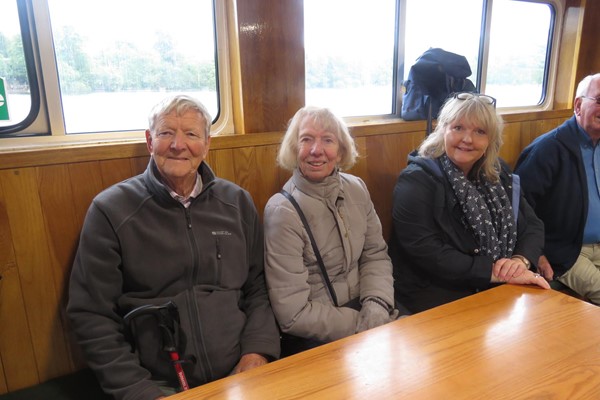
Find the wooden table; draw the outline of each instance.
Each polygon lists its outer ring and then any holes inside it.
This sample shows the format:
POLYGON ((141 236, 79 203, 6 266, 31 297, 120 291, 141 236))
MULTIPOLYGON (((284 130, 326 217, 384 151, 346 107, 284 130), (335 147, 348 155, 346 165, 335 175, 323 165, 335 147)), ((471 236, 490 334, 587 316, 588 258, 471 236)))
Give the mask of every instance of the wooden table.
POLYGON ((359 399, 363 400, 398 399, 508 399, 600 399, 600 308, 556 291, 509 285, 504 285, 469 297, 297 355, 169 397, 173 400, 210 399, 250 399, 255 400, 288 399, 359 399))

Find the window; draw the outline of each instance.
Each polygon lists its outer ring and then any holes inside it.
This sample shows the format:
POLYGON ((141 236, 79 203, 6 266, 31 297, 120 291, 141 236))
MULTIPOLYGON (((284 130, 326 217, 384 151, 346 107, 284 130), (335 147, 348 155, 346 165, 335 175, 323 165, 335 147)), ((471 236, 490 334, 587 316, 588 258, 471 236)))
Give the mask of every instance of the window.
POLYGON ((553 10, 549 5, 519 1, 501 1, 495 0, 493 5, 491 27, 488 65, 487 70, 485 91, 492 94, 499 99, 499 106, 506 107, 524 106, 540 104, 545 100, 545 90, 553 24, 553 10))
POLYGON ((143 0, 104 0, 100 2, 88 2, 77 0, 48 0, 66 132, 71 133, 124 130, 138 130, 147 126, 147 115, 151 107, 169 92, 187 93, 196 96, 205 104, 213 116, 218 116, 218 104, 215 67, 215 45, 213 23, 212 0, 175 0, 167 2, 150 2, 143 0))
POLYGON ((318 106, 327 106, 341 115, 368 115, 389 114, 393 112, 394 87, 395 19, 396 0, 304 0, 305 24, 306 104, 318 106))
POLYGON ((28 21, 26 10, 22 3, 20 13, 15 1, 5 1, 2 5, 2 11, 0 15, 0 131, 15 132, 27 125, 35 118, 39 110, 39 92, 37 86, 37 76, 32 72, 33 64, 26 59, 32 57, 32 45, 30 34, 26 30, 22 35, 20 18, 26 26, 28 21))
POLYGON ((47 101, 42 117, 47 114, 48 120, 43 127, 29 134, 49 134, 63 136, 75 134, 126 131, 140 131, 147 127, 147 116, 152 106, 170 93, 187 93, 204 102, 215 121, 220 117, 222 105, 219 90, 215 17, 215 2, 211 0, 177 0, 162 2, 106 0, 95 2, 75 0, 4 0, 0 17, 0 77, 6 76, 11 117, 10 122, 0 121, 0 135, 7 133, 7 126, 28 114, 31 101, 23 65, 36 62, 44 83, 42 89, 47 101), (19 50, 25 40, 20 33, 20 29, 35 31, 39 50, 39 58, 19 50), (35 21, 35 30, 24 21, 18 19, 17 4, 35 21))
POLYGON ((382 0, 375 2, 364 0, 305 0, 306 102, 330 107, 345 116, 363 116, 383 114, 399 114, 402 89, 401 84, 418 57, 429 48, 435 47, 466 56, 472 70, 471 80, 476 83, 479 91, 492 95, 498 99, 498 107, 540 107, 546 98, 548 76, 550 72, 553 31, 556 15, 556 1, 522 0, 382 0))

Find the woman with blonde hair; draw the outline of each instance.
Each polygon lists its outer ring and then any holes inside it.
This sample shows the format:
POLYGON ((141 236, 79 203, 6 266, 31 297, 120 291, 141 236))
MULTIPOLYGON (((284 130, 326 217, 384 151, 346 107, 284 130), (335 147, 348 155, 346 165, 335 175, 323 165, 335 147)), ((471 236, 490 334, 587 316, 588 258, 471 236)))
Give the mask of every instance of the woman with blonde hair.
POLYGON ((549 284, 533 270, 541 252, 544 238, 543 225, 525 200, 518 185, 518 179, 500 159, 499 154, 502 143, 502 120, 495 110, 496 100, 490 96, 464 92, 456 94, 445 103, 440 112, 436 129, 423 141, 417 153, 410 154, 408 164, 398 178, 393 195, 393 229, 390 244, 390 254, 394 263, 395 297, 412 312, 419 312, 469 295, 503 282, 514 284, 534 284, 547 289, 549 284))

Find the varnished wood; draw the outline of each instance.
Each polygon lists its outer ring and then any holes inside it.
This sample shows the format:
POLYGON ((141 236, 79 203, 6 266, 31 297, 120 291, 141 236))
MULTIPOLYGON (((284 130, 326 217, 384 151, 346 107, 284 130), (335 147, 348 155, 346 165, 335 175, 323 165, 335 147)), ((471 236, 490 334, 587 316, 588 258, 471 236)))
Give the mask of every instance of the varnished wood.
POLYGON ((0 357, 2 365, 2 373, 0 377, 0 393, 26 386, 39 380, 35 367, 36 361, 23 297, 18 269, 13 247, 14 243, 9 224, 9 217, 2 185, 0 183, 0 357))
MULTIPOLYGON (((144 138, 141 132, 139 141, 123 143, 61 145, 51 149, 34 148, 8 151, 0 146, 0 394, 26 387, 81 368, 83 364, 64 315, 66 287, 80 228, 92 198, 104 188, 129 174, 134 175, 144 170, 149 158, 144 138), (14 174, 23 174, 23 181, 14 174)), ((268 198, 279 189, 290 173, 275 166, 274 158, 288 119, 304 104, 304 67, 301 23, 298 17, 302 12, 302 0, 226 0, 230 39, 233 110, 236 133, 252 133, 213 137, 208 160, 217 175, 240 184, 250 192, 260 214, 268 198)), ((600 13, 600 3, 594 0, 567 0, 556 83, 554 111, 503 112, 506 128, 505 144, 501 154, 512 166, 521 150, 537 136, 557 126, 572 115, 571 104, 576 82, 586 74, 600 70, 596 22, 600 13)), ((405 121, 392 118, 351 127, 362 156, 351 171, 366 182, 383 226, 384 237, 388 238, 391 222, 391 192, 397 175, 406 163, 406 157, 424 135, 425 121, 405 121)))
POLYGON ((67 344, 66 352, 63 357, 68 363, 70 370, 84 365, 81 355, 74 336, 69 329, 69 322, 66 314, 67 292, 69 276, 79 238, 80 226, 75 213, 74 202, 75 195, 71 186, 69 171, 66 165, 56 165, 38 169, 38 182, 41 208, 46 221, 45 226, 49 243, 50 256, 48 260, 48 268, 51 272, 58 297, 57 318, 64 330, 66 335, 67 344))
POLYGON ((582 0, 581 2, 585 9, 583 16, 583 21, 581 29, 581 39, 579 53, 579 58, 577 64, 576 84, 587 75, 600 72, 600 53, 598 50, 598 44, 588 38, 596 38, 596 42, 599 36, 598 21, 600 14, 600 2, 592 0, 582 0))
POLYGON ((600 392, 600 350, 597 333, 600 329, 600 308, 556 291, 508 285, 499 287, 291 357, 172 396, 172 400, 242 399, 246 400, 281 399, 454 399, 597 399, 600 392))
MULTIPOLYGON (((21 373, 36 374, 43 380, 68 373, 72 368, 69 362, 65 332, 60 316, 60 296, 54 283, 49 238, 45 226, 45 219, 42 211, 38 189, 38 176, 35 168, 25 168, 20 170, 8 170, 0 171, 0 183, 3 188, 7 211, 9 215, 9 225, 14 242, 14 250, 22 301, 25 305, 29 332, 33 346, 36 362, 32 369, 21 373), (10 215, 18 215, 19 219, 12 219, 10 215)), ((5 310, 9 314, 1 319, 8 320, 11 310, 5 310)))
MULTIPOLYGON (((0 204, 0 273, 3 277, 0 283, 0 350, 7 390, 11 391, 45 381, 50 377, 80 369, 84 364, 65 315, 67 283, 81 227, 92 198, 109 185, 144 171, 149 159, 145 143, 140 141, 139 150, 127 145, 114 151, 112 145, 29 152, 22 160, 15 153, 0 157, 0 184, 4 189, 0 204)), ((388 239, 391 225, 391 195, 397 176, 406 163, 407 156, 424 138, 425 123, 421 121, 409 122, 391 120, 351 128, 361 155, 356 165, 349 171, 365 180, 382 225, 384 237, 388 239)), ((208 161, 217 176, 233 181, 249 191, 261 216, 269 197, 278 191, 291 174, 278 167, 275 160, 282 132, 212 138, 208 161)), ((506 142, 501 153, 509 162, 514 160, 523 146, 540 134, 558 125, 572 114, 569 110, 527 113, 503 115, 506 122, 506 142)))
MULTIPOLYGON (((95 161, 120 159, 124 158, 133 159, 147 160, 148 152, 142 133, 140 133, 140 140, 135 143, 120 144, 108 143, 88 147, 76 146, 70 146, 47 149, 33 148, 12 152, 3 152, 0 145, 0 169, 17 168, 95 161)), ((380 120, 364 125, 351 125, 352 134, 356 137, 368 137, 386 135, 414 134, 424 136, 426 121, 405 121, 393 119, 391 120, 380 120)), ((284 129, 280 131, 259 133, 250 135, 226 135, 212 137, 210 149, 216 150, 273 145, 279 145, 284 129)), ((566 109, 561 110, 514 113, 506 113, 502 115, 507 126, 513 124, 523 125, 532 121, 548 121, 563 120, 572 115, 572 110, 566 109)), ((147 161, 140 161, 144 168, 147 161)), ((544 132, 540 130, 536 136, 544 132)))
POLYGON ((241 133, 252 133, 284 130, 288 121, 298 109, 304 105, 305 79, 303 32, 303 0, 241 0, 237 2, 238 20, 238 31, 243 116, 243 125, 235 128, 241 133))
POLYGON ((559 49, 554 50, 559 52, 555 92, 554 97, 554 108, 572 108, 576 85, 578 81, 578 64, 576 61, 580 56, 580 50, 582 42, 593 44, 588 39, 582 36, 582 27, 586 0, 567 0, 562 29, 560 45, 559 49))

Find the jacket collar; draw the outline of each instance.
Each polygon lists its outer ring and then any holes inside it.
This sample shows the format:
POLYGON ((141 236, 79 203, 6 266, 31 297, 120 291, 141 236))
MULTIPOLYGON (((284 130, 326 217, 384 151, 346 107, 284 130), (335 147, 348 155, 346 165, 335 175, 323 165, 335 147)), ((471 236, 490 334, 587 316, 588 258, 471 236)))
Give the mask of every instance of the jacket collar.
MULTIPOLYGON (((150 192, 165 204, 181 204, 171 196, 168 187, 165 186, 159 178, 160 175, 154 160, 151 156, 149 163, 143 175, 143 178, 150 192)), ((216 178, 210 167, 203 160, 198 169, 199 173, 203 183, 202 191, 198 197, 201 197, 204 192, 211 186, 214 184, 216 178)))
POLYGON ((341 182, 341 175, 337 167, 332 174, 320 182, 314 182, 310 181, 304 177, 297 167, 293 172, 292 180, 297 189, 310 197, 319 198, 323 198, 333 203, 340 197, 344 198, 341 182))

